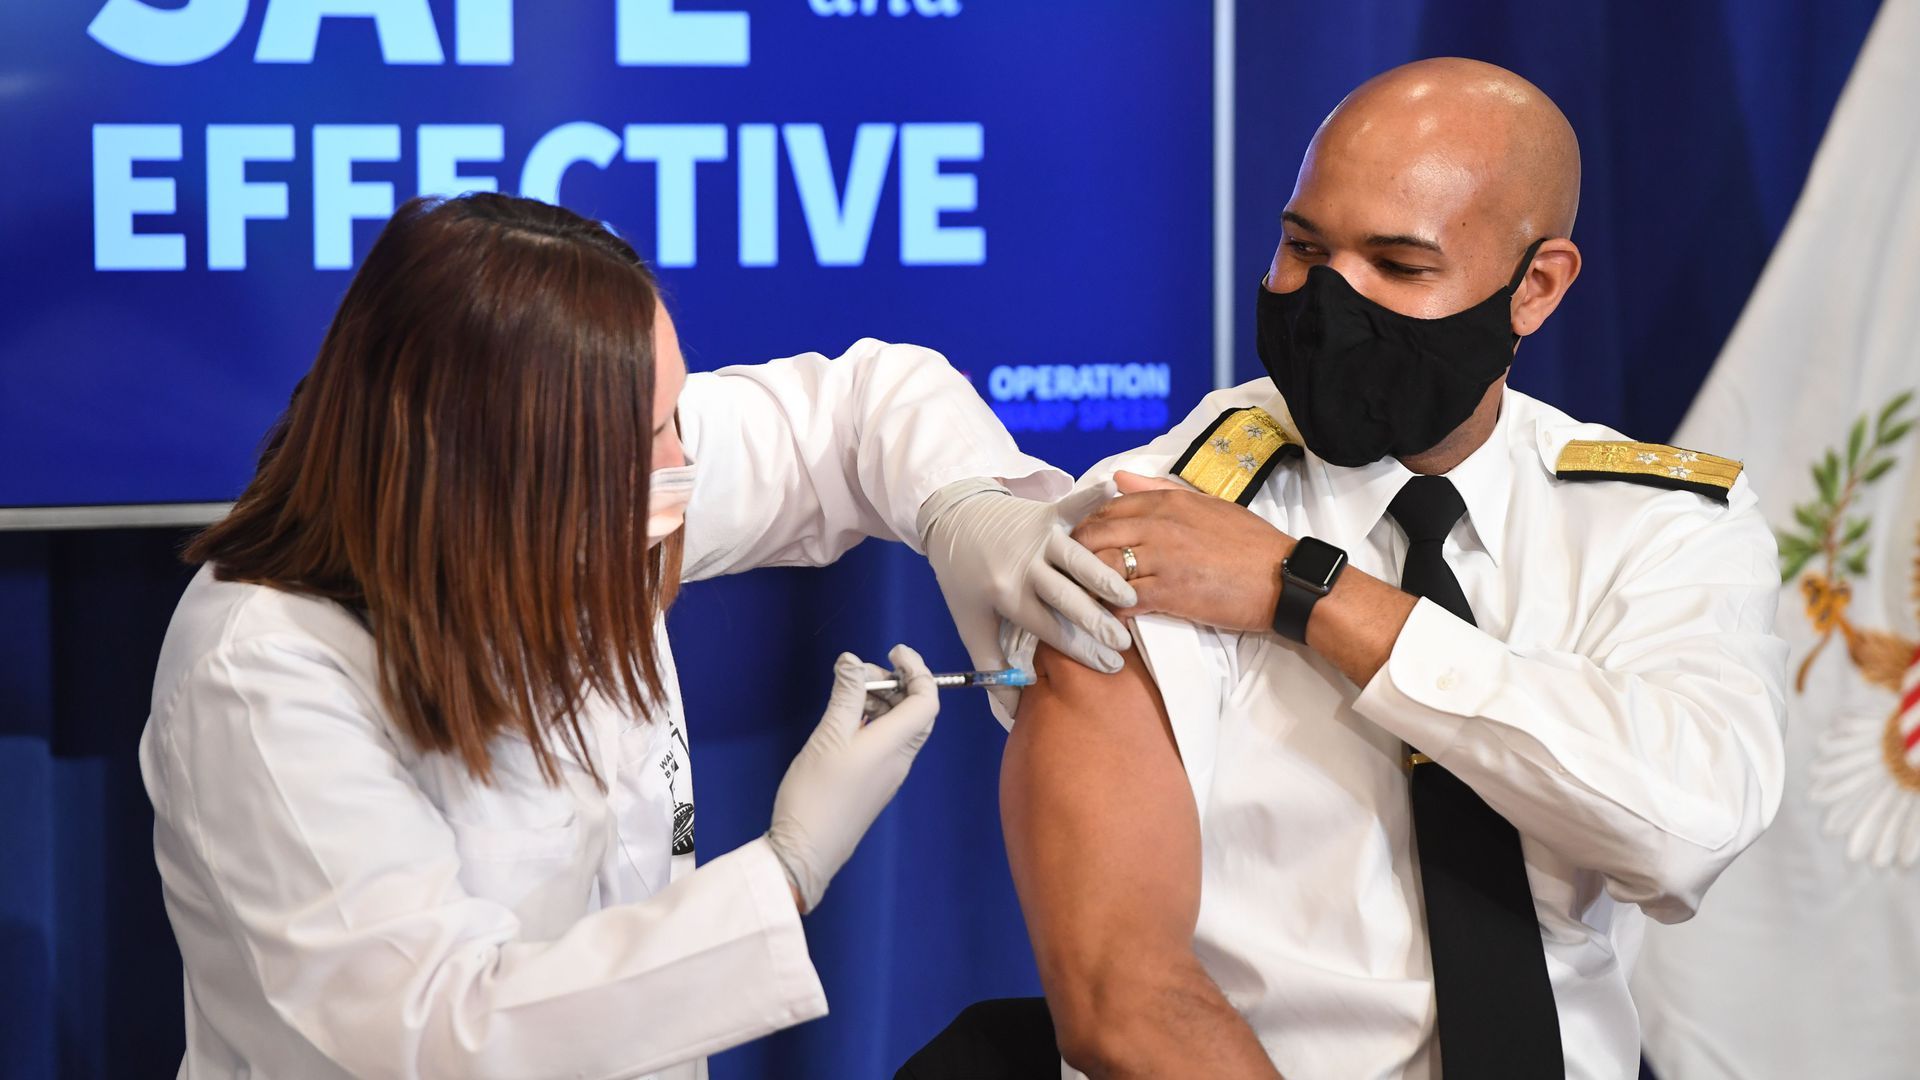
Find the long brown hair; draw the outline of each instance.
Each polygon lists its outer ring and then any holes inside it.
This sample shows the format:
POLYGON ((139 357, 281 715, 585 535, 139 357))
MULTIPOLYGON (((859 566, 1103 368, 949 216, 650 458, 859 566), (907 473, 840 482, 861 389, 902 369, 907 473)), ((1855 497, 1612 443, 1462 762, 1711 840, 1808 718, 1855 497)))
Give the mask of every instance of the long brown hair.
POLYGON ((592 691, 641 712, 662 696, 654 628, 678 581, 678 540, 648 551, 645 526, 653 424, 655 283, 634 249, 602 225, 558 207, 493 193, 448 200, 411 199, 393 215, 352 281, 307 375, 266 442, 255 476, 228 517, 198 535, 184 553, 188 562, 213 562, 215 575, 328 598, 365 613, 375 639, 385 701, 396 723, 420 748, 457 754, 477 779, 491 779, 489 742, 503 731, 525 736, 548 782, 556 782, 555 736, 599 779, 580 719, 592 691))

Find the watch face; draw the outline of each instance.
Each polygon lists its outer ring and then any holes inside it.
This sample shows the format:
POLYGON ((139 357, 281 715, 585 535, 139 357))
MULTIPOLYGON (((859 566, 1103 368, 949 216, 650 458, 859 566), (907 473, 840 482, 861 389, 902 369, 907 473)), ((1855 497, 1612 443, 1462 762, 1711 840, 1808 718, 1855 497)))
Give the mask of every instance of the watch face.
POLYGON ((1298 540, 1294 549, 1283 565, 1287 574, 1321 590, 1330 589, 1346 561, 1346 553, 1330 544, 1311 537, 1303 537, 1298 540))

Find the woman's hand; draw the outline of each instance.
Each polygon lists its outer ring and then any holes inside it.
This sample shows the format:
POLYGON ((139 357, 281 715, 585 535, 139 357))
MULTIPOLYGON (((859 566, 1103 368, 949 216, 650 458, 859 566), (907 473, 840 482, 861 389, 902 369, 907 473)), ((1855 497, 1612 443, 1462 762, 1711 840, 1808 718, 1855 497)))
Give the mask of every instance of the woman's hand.
POLYGON ((837 660, 835 683, 824 717, 787 772, 777 792, 767 838, 786 871, 802 914, 815 909, 829 882, 903 782, 918 751, 931 732, 938 709, 937 691, 927 666, 915 651, 901 644, 888 654, 906 690, 874 715, 867 714, 866 681, 888 678, 889 672, 844 653, 837 660))
POLYGON ((1105 500, 1103 492, 1089 489, 1055 503, 1018 498, 993 481, 975 479, 956 482, 937 491, 921 509, 923 545, 962 638, 977 667, 1005 666, 999 647, 1000 619, 1005 619, 1092 669, 1113 673, 1121 669, 1121 652, 1132 645, 1126 626, 1101 606, 1126 607, 1136 602, 1134 592, 1122 577, 1069 538, 1068 530, 1082 515, 1105 500))

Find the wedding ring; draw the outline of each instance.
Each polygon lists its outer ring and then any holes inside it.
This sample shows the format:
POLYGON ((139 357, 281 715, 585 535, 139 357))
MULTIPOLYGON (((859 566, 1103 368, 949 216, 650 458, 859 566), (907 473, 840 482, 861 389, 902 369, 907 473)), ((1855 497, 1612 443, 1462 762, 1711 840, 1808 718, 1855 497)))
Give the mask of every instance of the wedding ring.
POLYGON ((1134 579, 1138 571, 1138 561, 1132 548, 1124 546, 1121 550, 1125 579, 1130 580, 1134 579))

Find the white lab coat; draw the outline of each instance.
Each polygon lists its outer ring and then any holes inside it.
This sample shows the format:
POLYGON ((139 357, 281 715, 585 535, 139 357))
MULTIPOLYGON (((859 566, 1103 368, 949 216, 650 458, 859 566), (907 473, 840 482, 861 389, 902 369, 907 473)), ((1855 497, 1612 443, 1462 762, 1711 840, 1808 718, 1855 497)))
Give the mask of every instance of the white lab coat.
MULTIPOLYGON (((462 1077, 699 1078, 707 1055, 828 1011, 782 868, 763 839, 693 867, 690 773, 672 657, 665 654, 666 702, 650 720, 596 700, 583 723, 608 791, 600 791, 577 760, 564 756, 562 785, 544 785, 524 739, 497 739, 491 788, 474 783, 457 760, 413 748, 382 706, 372 637, 336 604, 258 586, 218 581, 204 568, 183 595, 162 650, 140 762, 156 815, 155 852, 185 971, 187 1046, 181 1078, 462 1077)), ((691 376, 680 403, 681 431, 698 476, 687 517, 685 575, 689 580, 768 565, 824 565, 868 535, 913 543, 917 508, 941 484, 976 475, 1004 477, 1018 494, 1053 498, 1068 487, 1066 476, 1021 453, 968 383, 930 350, 863 339, 835 361, 816 354, 691 376)))

